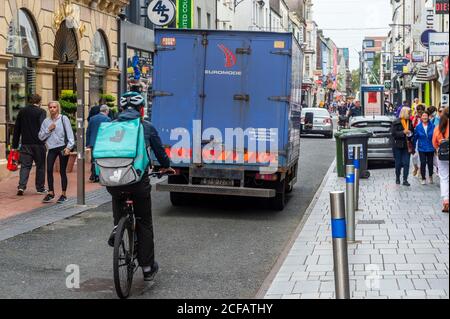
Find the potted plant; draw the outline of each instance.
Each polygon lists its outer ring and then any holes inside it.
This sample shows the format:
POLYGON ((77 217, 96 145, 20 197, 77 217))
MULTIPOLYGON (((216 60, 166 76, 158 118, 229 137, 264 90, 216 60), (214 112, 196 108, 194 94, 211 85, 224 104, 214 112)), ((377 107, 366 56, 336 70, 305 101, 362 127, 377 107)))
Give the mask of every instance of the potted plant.
MULTIPOLYGON (((59 99, 59 102, 61 106, 61 113, 69 118, 74 136, 76 137, 76 123, 77 101, 77 94, 70 90, 63 90, 59 99)), ((67 167, 67 171, 68 173, 72 172, 77 156, 76 147, 76 143, 74 148, 69 156, 69 161, 67 167)), ((59 162, 55 166, 55 170, 59 172, 59 162)))

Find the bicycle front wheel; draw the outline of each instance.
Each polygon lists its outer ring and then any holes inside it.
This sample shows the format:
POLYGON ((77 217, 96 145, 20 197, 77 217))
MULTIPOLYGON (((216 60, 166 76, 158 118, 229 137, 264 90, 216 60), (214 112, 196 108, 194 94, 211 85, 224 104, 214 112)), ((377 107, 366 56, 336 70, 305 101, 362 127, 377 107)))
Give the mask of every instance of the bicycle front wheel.
POLYGON ((115 288, 118 296, 123 299, 129 297, 131 288, 134 271, 133 244, 134 244, 133 233, 130 221, 128 217, 123 217, 119 222, 116 232, 114 244, 113 267, 115 288))

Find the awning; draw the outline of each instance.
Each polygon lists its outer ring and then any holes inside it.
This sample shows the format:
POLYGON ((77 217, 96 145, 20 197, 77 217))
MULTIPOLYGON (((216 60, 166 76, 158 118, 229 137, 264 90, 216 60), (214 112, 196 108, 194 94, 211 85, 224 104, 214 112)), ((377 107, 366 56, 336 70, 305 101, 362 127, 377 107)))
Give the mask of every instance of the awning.
POLYGON ((432 63, 432 64, 421 66, 418 71, 415 75, 412 80, 412 82, 417 84, 420 83, 427 83, 436 79, 437 79, 437 75, 436 64, 432 63))
POLYGON ((422 66, 414 77, 413 76, 412 82, 415 83, 427 83, 430 81, 428 77, 428 66, 422 66))

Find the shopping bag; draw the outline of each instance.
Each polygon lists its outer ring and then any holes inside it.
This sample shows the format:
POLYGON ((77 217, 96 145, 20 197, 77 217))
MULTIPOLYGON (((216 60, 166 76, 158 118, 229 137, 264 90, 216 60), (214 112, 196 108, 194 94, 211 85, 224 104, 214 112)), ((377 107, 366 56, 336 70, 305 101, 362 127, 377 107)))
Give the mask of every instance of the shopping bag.
POLYGON ((10 171, 16 171, 18 170, 19 162, 19 151, 15 150, 11 150, 13 151, 10 151, 9 156, 8 154, 7 169, 10 171))

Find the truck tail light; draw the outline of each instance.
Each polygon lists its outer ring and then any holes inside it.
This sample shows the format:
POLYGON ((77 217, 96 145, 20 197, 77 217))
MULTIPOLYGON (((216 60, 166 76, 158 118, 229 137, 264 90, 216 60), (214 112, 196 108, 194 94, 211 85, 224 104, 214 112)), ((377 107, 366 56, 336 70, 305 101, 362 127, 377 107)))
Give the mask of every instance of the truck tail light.
POLYGON ((305 122, 305 117, 301 117, 301 124, 304 124, 305 122))
POLYGON ((324 124, 331 124, 332 122, 333 121, 329 118, 328 118, 324 120, 324 124))
POLYGON ((258 173, 255 175, 255 179, 259 180, 270 181, 277 181, 278 179, 278 175, 276 174, 262 174, 258 173))

